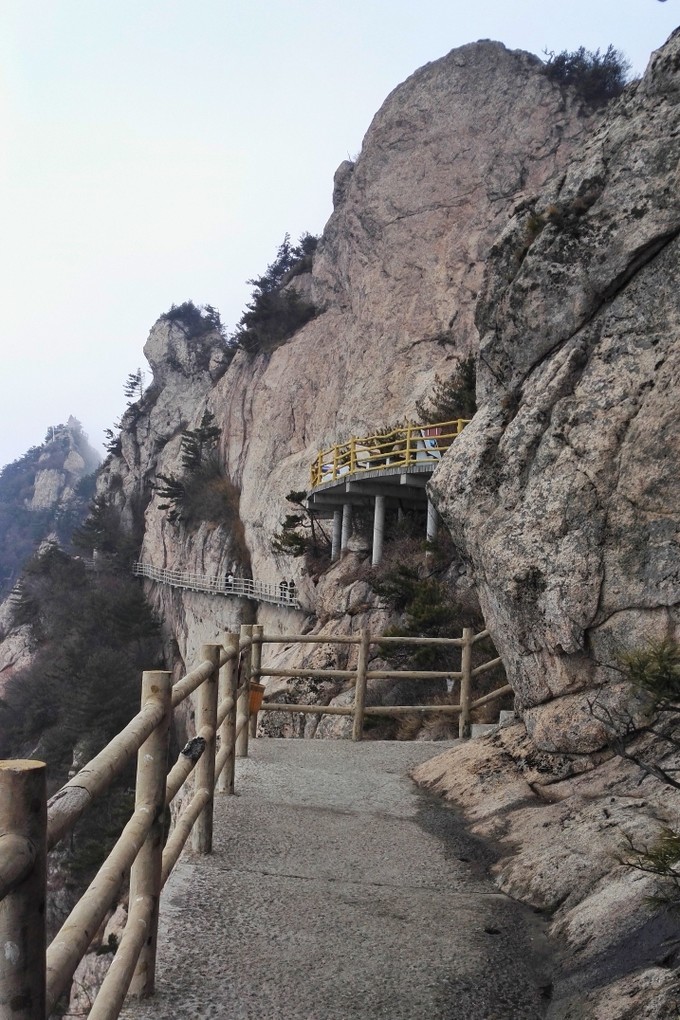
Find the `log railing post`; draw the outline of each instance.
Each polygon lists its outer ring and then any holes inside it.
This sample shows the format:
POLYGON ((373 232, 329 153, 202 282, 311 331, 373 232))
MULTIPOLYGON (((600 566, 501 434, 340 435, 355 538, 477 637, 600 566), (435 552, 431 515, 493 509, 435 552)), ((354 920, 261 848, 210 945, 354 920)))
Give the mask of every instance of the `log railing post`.
POLYGON ((130 993, 137 996, 151 996, 154 990, 158 923, 158 911, 161 885, 162 856, 170 723, 172 714, 172 673, 158 671, 145 671, 142 675, 141 706, 143 710, 150 702, 161 702, 164 711, 162 720, 139 749, 137 763, 135 809, 146 808, 153 813, 155 821, 131 870, 130 887, 130 914, 134 911, 136 902, 148 897, 153 904, 147 930, 147 936, 139 956, 130 987, 130 993))
POLYGON ((45 919, 46 879, 46 765, 38 761, 18 759, 0 761, 0 894, 4 895, 0 903, 0 1016, 20 1020, 44 1020, 46 1013, 46 942, 45 919))
POLYGON ((470 707, 471 703, 472 657, 472 648, 474 633, 473 628, 464 628, 462 635, 463 644, 461 651, 460 711, 459 722, 459 738, 468 739, 471 734, 470 707))
MULTIPOLYGON (((252 666, 252 641, 250 640, 240 653, 241 667, 239 671, 241 690, 237 703, 237 717, 236 728, 237 732, 236 745, 236 757, 248 757, 248 728, 249 714, 250 682, 252 666)), ((241 625, 240 633, 241 639, 252 639, 253 625, 241 625)))
POLYGON ((410 424, 406 429, 406 439, 404 459, 405 464, 407 465, 411 462, 412 454, 412 427, 410 424))
POLYGON ((209 660, 215 668, 198 690, 199 696, 196 718, 196 733, 204 729, 212 731, 210 736, 206 738, 205 749, 195 769, 195 792, 205 788, 209 794, 208 799, 192 830, 192 849, 198 853, 209 854, 212 850, 213 818, 215 770, 216 728, 220 645, 204 645, 201 650, 201 660, 209 660))
POLYGON ((233 704, 220 729, 220 749, 229 748, 224 766, 218 778, 217 788, 218 792, 230 794, 234 794, 235 764, 236 703, 236 694, 238 683, 238 660, 239 642, 238 635, 234 633, 225 634, 224 645, 232 654, 220 671, 219 690, 219 702, 229 697, 233 699, 233 704))
POLYGON ((363 628, 360 633, 360 639, 358 653, 355 692, 353 727, 352 740, 361 741, 363 734, 363 729, 367 679, 366 675, 370 642, 370 632, 363 628))
POLYGON ((352 474, 356 471, 357 467, 356 454, 356 438, 351 436, 349 446, 349 473, 352 474))
MULTIPOLYGON (((264 629, 263 625, 253 625, 253 638, 251 664, 251 679, 257 683, 262 683, 260 678, 261 672, 262 649, 264 629)), ((254 738, 256 737, 258 714, 259 713, 255 712, 251 714, 249 725, 249 735, 254 738)))

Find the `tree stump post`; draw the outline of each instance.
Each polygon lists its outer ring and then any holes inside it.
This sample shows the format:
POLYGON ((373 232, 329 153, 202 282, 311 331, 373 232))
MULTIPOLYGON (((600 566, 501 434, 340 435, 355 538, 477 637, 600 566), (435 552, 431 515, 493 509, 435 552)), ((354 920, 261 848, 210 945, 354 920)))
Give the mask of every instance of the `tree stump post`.
POLYGON ((169 733, 172 714, 172 673, 163 671, 145 671, 142 675, 141 707, 145 707, 152 702, 161 702, 164 711, 162 720, 139 749, 137 761, 135 808, 147 807, 154 815, 154 823, 131 869, 130 888, 130 914, 134 909, 135 901, 149 897, 153 904, 148 922, 147 937, 139 956, 130 987, 130 994, 141 997, 151 996, 154 992, 159 908, 164 828, 164 814, 168 765, 169 733))
POLYGON ((463 644, 461 651, 461 673, 460 700, 461 709, 459 719, 459 739, 469 739, 471 732, 471 708, 472 654, 472 647, 474 632, 473 628, 464 628, 462 635, 463 644))
POLYGON ((370 632, 363 628, 360 633, 360 641, 358 651, 357 670, 355 686, 355 695, 352 740, 357 741, 362 740, 363 730, 367 680, 366 675, 370 642, 370 632))
POLYGON ((196 715, 196 733, 199 734, 204 728, 211 735, 206 735, 206 744, 205 749, 195 769, 195 793, 204 788, 210 795, 192 830, 192 847, 195 852, 205 854, 212 853, 213 819, 215 775, 215 760, 217 716, 218 682, 220 650, 220 645, 204 645, 201 650, 201 660, 209 660, 213 665, 213 671, 199 689, 199 697, 196 715))
POLYGON ((244 638, 247 643, 242 649, 240 655, 240 679, 241 685, 237 703, 236 746, 236 758, 248 757, 248 733, 250 693, 250 683, 252 667, 252 639, 253 625, 241 625, 240 634, 240 647, 244 642, 244 638))
POLYGON ((18 759, 0 761, 0 911, 0 1016, 20 1020, 44 1020, 46 1013, 46 941, 45 918, 46 892, 46 836, 47 824, 46 801, 46 765, 38 761, 18 759))
POLYGON ((219 700, 222 701, 231 696, 233 704, 220 728, 220 750, 229 748, 224 766, 218 778, 217 790, 221 793, 233 794, 235 778, 235 741, 237 702, 239 639, 236 633, 227 633, 224 639, 224 646, 232 655, 220 670, 219 689, 219 700))

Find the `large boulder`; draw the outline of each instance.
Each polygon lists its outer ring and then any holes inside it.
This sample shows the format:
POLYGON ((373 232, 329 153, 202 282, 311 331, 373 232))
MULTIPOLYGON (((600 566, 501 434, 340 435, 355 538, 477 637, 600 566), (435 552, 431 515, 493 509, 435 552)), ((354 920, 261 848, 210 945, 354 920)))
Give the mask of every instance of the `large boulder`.
POLYGON ((590 712, 595 688, 603 688, 604 712, 616 717, 628 695, 618 669, 618 651, 677 633, 680 572, 677 395, 680 375, 679 162, 680 34, 676 32, 654 56, 643 80, 628 87, 562 172, 518 210, 492 249, 477 310, 480 350, 479 412, 440 467, 431 484, 431 495, 473 568, 487 624, 502 655, 527 726, 538 746, 549 751, 590 752, 606 743, 606 730, 590 712))

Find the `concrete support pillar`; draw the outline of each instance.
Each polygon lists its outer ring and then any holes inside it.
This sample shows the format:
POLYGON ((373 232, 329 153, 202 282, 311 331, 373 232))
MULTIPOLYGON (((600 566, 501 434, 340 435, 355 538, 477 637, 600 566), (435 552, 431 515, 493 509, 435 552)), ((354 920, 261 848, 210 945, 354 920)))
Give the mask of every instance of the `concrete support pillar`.
POLYGON ((343 511, 339 509, 334 511, 333 518, 332 540, 331 557, 332 563, 339 559, 341 548, 343 511))
POLYGON ((435 508, 428 498, 427 505, 427 514, 426 537, 428 542, 432 542, 436 540, 438 529, 439 516, 435 508))
POLYGON ((375 496, 373 536, 372 557, 372 565, 376 565, 380 563, 382 558, 385 523, 385 496, 375 496))
POLYGON ((341 554, 347 550, 349 539, 351 533, 352 519, 352 509, 351 504, 348 503, 343 505, 342 512, 341 535, 341 554))

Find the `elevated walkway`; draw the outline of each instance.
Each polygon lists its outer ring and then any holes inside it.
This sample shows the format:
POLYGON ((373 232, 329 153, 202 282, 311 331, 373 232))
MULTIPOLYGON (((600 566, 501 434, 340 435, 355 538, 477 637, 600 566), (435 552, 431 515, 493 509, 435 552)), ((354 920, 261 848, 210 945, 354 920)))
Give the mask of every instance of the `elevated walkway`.
POLYGON ((143 1002, 126 1001, 124 1020, 266 1020, 406 1020, 487 1017, 496 1020, 533 1020, 544 1015, 540 987, 545 984, 543 931, 534 913, 499 893, 483 871, 484 850, 463 829, 454 812, 416 789, 405 773, 451 744, 258 739, 250 747, 251 757, 237 762, 239 797, 221 797, 216 806, 213 852, 210 857, 185 856, 170 877, 162 897, 156 996, 143 1002))
POLYGON ((245 598, 295 609, 302 609, 295 593, 286 582, 262 582, 246 578, 211 575, 205 575, 166 568, 160 568, 137 560, 133 565, 133 574, 173 587, 196 592, 240 598, 245 598))
POLYGON ((468 423, 467 419, 460 419, 423 425, 410 425, 370 436, 354 437, 319 452, 311 465, 308 506, 318 517, 333 518, 331 559, 335 561, 347 550, 352 529, 352 515, 355 508, 368 507, 373 509, 372 564, 381 562, 387 511, 395 508, 398 516, 409 510, 422 509, 426 516, 425 538, 434 542, 438 528, 438 516, 427 496, 427 482, 446 452, 468 423))

